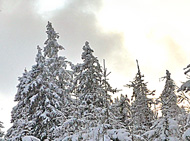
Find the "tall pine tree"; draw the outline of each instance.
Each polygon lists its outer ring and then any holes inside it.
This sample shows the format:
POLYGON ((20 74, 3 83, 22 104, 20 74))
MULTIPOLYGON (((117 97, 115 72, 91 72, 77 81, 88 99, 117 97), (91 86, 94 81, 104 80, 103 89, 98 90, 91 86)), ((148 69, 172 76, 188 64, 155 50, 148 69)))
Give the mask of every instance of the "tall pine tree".
POLYGON ((163 90, 161 95, 160 97, 160 101, 162 105, 161 104, 162 116, 166 116, 166 115, 171 118, 175 118, 176 117, 180 114, 181 110, 179 106, 177 104, 178 101, 177 100, 176 90, 176 86, 174 82, 171 78, 171 74, 167 69, 166 72, 166 76, 164 77, 166 80, 164 90, 163 90))
POLYGON ((36 57, 36 65, 33 66, 31 71, 25 71, 22 77, 19 78, 20 83, 19 84, 17 93, 15 97, 15 101, 19 103, 13 108, 12 115, 12 121, 13 125, 8 131, 6 137, 7 140, 15 140, 19 139, 24 135, 32 135, 42 140, 47 139, 53 140, 54 136, 53 132, 56 128, 61 122, 61 121, 66 119, 67 113, 63 113, 63 109, 68 102, 70 98, 68 94, 68 88, 70 84, 72 76, 70 71, 66 70, 67 64, 70 62, 65 61, 65 57, 58 56, 58 51, 64 48, 57 43, 58 35, 54 30, 51 23, 48 21, 47 30, 48 38, 45 43, 44 52, 44 56, 42 53, 40 48, 38 46, 38 53, 36 57))
POLYGON ((88 42, 87 41, 83 47, 83 51, 82 56, 83 63, 79 64, 78 64, 73 68, 75 76, 74 83, 74 90, 76 95, 78 96, 81 109, 80 108, 80 113, 79 117, 85 117, 87 122, 88 121, 90 122, 88 126, 90 127, 95 126, 96 123, 90 121, 96 120, 97 116, 96 118, 95 112, 92 111, 96 109, 96 107, 103 107, 104 102, 101 96, 102 94, 101 80, 102 76, 102 70, 98 60, 93 54, 94 51, 91 49, 88 42))
POLYGON ((147 138, 148 140, 159 141, 171 141, 175 140, 176 141, 180 140, 180 135, 178 123, 176 119, 181 112, 181 110, 177 104, 177 97, 175 93, 176 86, 175 86, 174 82, 171 78, 171 75, 169 71, 167 69, 166 72, 166 76, 162 78, 166 79, 165 85, 161 95, 159 98, 159 102, 161 103, 161 107, 162 117, 156 120, 151 128, 152 129, 144 134, 147 138))
POLYGON ((147 85, 148 84, 144 82, 143 78, 144 76, 142 75, 137 60, 137 65, 138 71, 135 78, 131 83, 131 84, 126 85, 130 88, 133 88, 132 102, 131 109, 131 120, 132 118, 131 124, 132 128, 131 129, 133 134, 141 135, 151 127, 154 115, 152 109, 151 111, 151 106, 153 103, 152 99, 151 99, 147 97, 154 94, 154 91, 152 91, 148 90, 147 85))
POLYGON ((66 130, 65 134, 63 138, 71 138, 74 136, 78 136, 79 138, 83 137, 83 140, 89 140, 91 139, 98 140, 104 135, 107 128, 113 125, 118 126, 118 122, 113 122, 113 114, 111 114, 110 107, 111 97, 109 92, 116 92, 110 85, 107 80, 107 76, 110 74, 106 70, 105 65, 103 70, 97 58, 93 55, 93 51, 90 46, 88 41, 84 43, 82 55, 81 57, 83 62, 79 64, 73 66, 74 78, 74 84, 72 90, 73 95, 74 93, 76 104, 76 108, 74 114, 74 119, 73 117, 65 122, 66 130))

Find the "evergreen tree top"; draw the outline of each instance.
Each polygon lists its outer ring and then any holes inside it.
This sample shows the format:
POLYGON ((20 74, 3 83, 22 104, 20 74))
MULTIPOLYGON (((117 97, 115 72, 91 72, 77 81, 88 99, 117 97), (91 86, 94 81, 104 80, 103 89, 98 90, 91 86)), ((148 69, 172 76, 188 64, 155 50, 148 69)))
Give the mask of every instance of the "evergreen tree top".
POLYGON ((90 47, 89 43, 90 42, 86 41, 84 47, 83 45, 83 49, 84 53, 83 51, 81 58, 82 57, 83 60, 89 60, 90 62, 90 58, 95 58, 92 53, 94 52, 90 47))
POLYGON ((136 100, 137 96, 142 95, 146 96, 147 95, 154 95, 155 90, 153 91, 148 90, 147 86, 147 82, 144 82, 143 78, 144 76, 143 74, 142 76, 139 65, 138 60, 136 60, 137 64, 137 67, 138 71, 134 79, 135 80, 130 83, 132 84, 127 84, 126 86, 130 88, 132 87, 133 88, 133 92, 132 99, 135 98, 136 100))
MULTIPOLYGON (((137 67, 138 71, 134 79, 134 81, 130 82, 132 83, 126 86, 131 87, 138 87, 136 86, 141 87, 143 86, 143 82, 144 80, 143 79, 144 75, 142 75, 140 69, 139 64, 137 59, 136 61, 137 63, 137 67)), ((144 83, 145 85, 147 84, 145 83, 144 83)))
POLYGON ((166 79, 166 81, 164 89, 162 93, 162 95, 166 95, 170 96, 171 94, 176 95, 174 93, 176 86, 174 82, 171 78, 171 74, 167 69, 166 72, 166 76, 162 78, 165 79, 166 79))
POLYGON ((165 79, 166 79, 165 85, 161 95, 160 96, 160 101, 162 104, 162 108, 161 106, 162 111, 162 115, 164 116, 173 117, 177 116, 180 112, 180 109, 178 105, 177 104, 177 97, 175 89, 176 91, 176 84, 175 86, 174 80, 171 79, 171 74, 167 69, 166 72, 166 76, 162 78, 165 79))
POLYGON ((50 58, 54 57, 53 58, 58 56, 58 51, 64 49, 62 46, 57 43, 57 39, 59 38, 58 33, 55 32, 54 28, 53 28, 51 23, 48 21, 48 25, 46 26, 47 30, 46 32, 48 35, 48 39, 46 40, 44 44, 45 44, 44 50, 44 54, 45 58, 46 56, 50 58))
POLYGON ((55 39, 58 39, 59 38, 58 33, 55 32, 53 27, 52 26, 52 22, 51 24, 48 20, 48 25, 45 27, 47 27, 47 31, 46 32, 48 35, 48 39, 52 40, 50 39, 55 40, 58 41, 55 39))
POLYGON ((141 83, 145 80, 141 79, 145 76, 143 75, 141 75, 140 66, 139 68, 138 60, 136 60, 137 64, 138 72, 136 76, 136 79, 141 83))
POLYGON ((131 98, 131 108, 130 106, 131 113, 131 117, 132 121, 131 121, 133 128, 133 130, 140 129, 139 132, 141 135, 145 130, 146 129, 150 128, 152 124, 152 120, 154 119, 154 114, 152 110, 151 109, 152 104, 154 103, 152 99, 147 97, 149 95, 154 95, 154 92, 156 91, 152 91, 148 90, 147 85, 142 78, 144 77, 141 73, 140 68, 138 62, 138 60, 136 60, 137 64, 137 67, 138 71, 136 75, 134 80, 129 84, 126 86, 130 88, 132 87, 133 89, 133 94, 131 98))

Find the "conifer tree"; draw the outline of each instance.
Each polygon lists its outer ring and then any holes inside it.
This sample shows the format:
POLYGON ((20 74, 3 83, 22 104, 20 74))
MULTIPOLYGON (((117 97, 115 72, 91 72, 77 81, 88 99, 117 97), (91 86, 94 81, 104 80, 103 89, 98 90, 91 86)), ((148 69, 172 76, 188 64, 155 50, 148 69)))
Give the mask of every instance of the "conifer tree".
POLYGON ((116 89, 113 89, 108 82, 107 76, 111 73, 107 73, 107 69, 105 67, 105 62, 103 70, 97 58, 93 54, 94 51, 90 48, 89 42, 85 42, 83 49, 82 55, 81 57, 83 62, 72 67, 74 74, 74 84, 72 89, 72 93, 74 94, 76 101, 76 109, 74 113, 74 119, 73 116, 63 124, 66 126, 64 138, 71 138, 75 136, 79 136, 77 137, 84 140, 88 140, 92 139, 94 140, 98 140, 103 137, 108 128, 112 126, 119 126, 118 122, 113 118, 114 116, 110 109, 111 95, 108 93, 112 93, 116 92, 116 89))
MULTIPOLYGON (((184 82, 178 90, 179 91, 183 91, 187 92, 190 91, 190 80, 185 81, 187 82, 184 82)), ((190 71, 190 64, 185 68, 183 69, 185 70, 184 74, 187 75, 187 78, 190 79, 190 78, 188 74, 190 71)))
POLYGON ((135 78, 131 83, 131 84, 126 85, 130 88, 133 88, 132 102, 131 109, 131 120, 132 118, 131 124, 132 128, 131 129, 134 134, 141 135, 151 127, 154 115, 152 109, 151 111, 151 106, 153 103, 152 99, 151 99, 146 96, 153 95, 154 95, 154 91, 152 91, 148 90, 147 85, 148 84, 144 82, 143 77, 145 77, 141 74, 139 66, 137 60, 137 65, 138 71, 135 78))
POLYGON ((51 23, 48 21, 47 30, 48 38, 45 43, 44 51, 44 55, 42 54, 40 46, 38 49, 38 53, 36 57, 36 65, 33 66, 31 71, 25 71, 22 77, 19 78, 20 83, 19 84, 17 93, 15 97, 15 101, 19 103, 13 108, 12 113, 12 121, 13 125, 8 131, 6 137, 7 140, 18 140, 24 135, 32 135, 42 140, 47 139, 53 140, 54 136, 53 131, 58 127, 62 120, 66 120, 65 119, 68 113, 67 112, 63 112, 63 108, 66 109, 65 106, 70 98, 68 94, 68 88, 70 84, 71 80, 71 73, 66 70, 67 65, 68 61, 65 61, 65 57, 58 56, 58 51, 64 48, 57 43, 58 35, 54 30, 51 23))
POLYGON ((44 133, 44 138, 50 138, 51 140, 54 138, 53 131, 59 126, 62 121, 62 120, 66 120, 68 116, 68 107, 67 107, 70 99, 71 99, 68 93, 68 88, 70 85, 72 73, 66 69, 69 62, 65 60, 66 58, 58 55, 58 51, 62 49, 63 49, 63 47, 57 43, 57 39, 59 38, 58 33, 55 32, 50 22, 48 22, 47 29, 48 38, 45 43, 44 52, 44 57, 45 59, 43 73, 43 77, 45 84, 45 85, 42 89, 42 97, 40 94, 39 96, 41 100, 36 103, 37 104, 36 108, 37 114, 35 115, 37 121, 40 121, 41 126, 36 126, 35 131, 33 132, 37 133, 37 137, 42 136, 39 138, 43 139, 43 135, 40 134, 44 133))
POLYGON ((107 124, 108 124, 114 128, 120 128, 122 127, 120 121, 116 116, 114 112, 113 106, 110 104, 113 104, 112 97, 111 99, 111 94, 113 94, 121 90, 113 89, 111 86, 108 81, 109 80, 108 77, 109 76, 111 72, 107 72, 107 68, 105 66, 105 60, 103 60, 102 78, 101 81, 102 93, 101 98, 102 98, 104 103, 103 106, 103 111, 104 111, 102 116, 104 120, 102 120, 102 123, 107 124), (117 125, 118 127, 115 126, 117 125))
POLYGON ((186 114, 186 119, 185 121, 184 119, 185 123, 183 127, 183 131, 182 129, 183 133, 182 131, 182 136, 185 141, 189 141, 190 139, 190 114, 188 114, 190 113, 186 114))
POLYGON ((166 71, 166 76, 164 77, 166 80, 165 86, 163 91, 160 97, 160 101, 162 105, 161 108, 163 117, 165 115, 166 115, 171 118, 175 118, 176 117, 180 114, 181 110, 179 106, 177 104, 178 100, 177 102, 177 96, 175 92, 176 92, 175 89, 176 91, 176 86, 174 82, 171 78, 171 74, 167 69, 166 71))
POLYGON ((128 129, 128 125, 131 119, 130 120, 131 116, 131 112, 130 109, 131 107, 129 103, 130 103, 130 101, 127 96, 128 95, 124 95, 122 94, 121 93, 120 98, 116 98, 113 104, 112 105, 112 109, 114 110, 114 114, 116 118, 122 122, 126 129, 127 127, 128 129))
MULTIPOLYGON (((101 92, 100 89, 101 84, 102 72, 101 67, 97 58, 93 56, 92 52, 93 53, 94 52, 90 47, 88 42, 87 41, 83 47, 83 51, 82 56, 83 63, 79 64, 78 64, 74 67, 75 77, 74 84, 75 82, 75 92, 80 94, 79 97, 80 101, 85 105, 91 105, 91 104, 99 106, 101 106, 103 105, 103 101, 99 99, 98 99, 101 92), (99 101, 96 101, 97 100, 99 101)), ((85 108, 90 108, 88 106, 85 108)), ((90 109, 86 109, 88 110, 90 109)))
POLYGON ((33 110, 33 102, 35 99, 35 94, 36 90, 33 89, 39 85, 41 85, 42 77, 41 72, 42 74, 43 61, 44 61, 43 57, 41 53, 41 49, 42 48, 38 47, 38 52, 36 58, 36 60, 37 64, 33 66, 31 71, 29 71, 25 70, 22 77, 19 77, 19 84, 17 87, 17 92, 15 96, 15 101, 18 102, 16 106, 13 108, 12 113, 12 117, 11 121, 13 124, 13 125, 7 132, 6 136, 5 136, 7 140, 19 140, 23 135, 27 134, 31 134, 31 128, 28 127, 30 127, 34 124, 35 124, 29 117, 30 114, 33 110), (28 121, 31 120, 30 122, 28 121))
POLYGON ((4 135, 4 133, 1 129, 5 127, 3 127, 3 122, 0 121, 0 140, 4 135))
POLYGON ((179 127, 177 121, 173 119, 168 117, 169 116, 166 116, 162 117, 157 120, 153 123, 153 125, 150 130, 143 134, 145 135, 143 135, 147 140, 156 141, 180 141, 180 136, 179 127))
MULTIPOLYGON (((178 92, 183 92, 188 93, 190 90, 190 79, 189 75, 190 69, 190 63, 189 66, 188 64, 186 68, 183 69, 185 70, 184 74, 188 76, 187 77, 188 80, 182 84, 178 90, 178 92)), ((181 131, 185 131, 183 133, 183 139, 189 141, 190 139, 190 114, 188 114, 190 113, 186 114, 186 120, 184 120, 185 122, 183 125, 183 130, 181 131)))
POLYGON ((103 96, 104 92, 101 84, 102 76, 102 70, 98 60, 93 54, 94 51, 90 48, 89 42, 85 42, 85 45, 83 46, 83 50, 81 58, 82 58, 83 62, 74 66, 73 67, 74 74, 75 76, 74 81, 74 85, 73 90, 78 100, 78 104, 79 104, 77 109, 78 113, 77 114, 77 118, 80 119, 83 124, 81 126, 86 130, 83 132, 89 132, 87 131, 91 129, 89 128, 96 127, 101 121, 101 112, 104 107, 104 102, 103 96))
POLYGON ((175 140, 176 141, 180 140, 181 136, 180 138, 179 126, 178 123, 177 118, 181 112, 181 110, 177 104, 177 97, 175 93, 175 87, 176 87, 173 80, 171 79, 171 75, 169 71, 167 69, 166 72, 166 76, 162 78, 166 79, 165 85, 161 95, 158 100, 161 104, 162 117, 155 121, 152 127, 151 126, 151 130, 144 134, 148 139, 148 140, 159 141, 164 141, 166 140, 171 141, 175 140))

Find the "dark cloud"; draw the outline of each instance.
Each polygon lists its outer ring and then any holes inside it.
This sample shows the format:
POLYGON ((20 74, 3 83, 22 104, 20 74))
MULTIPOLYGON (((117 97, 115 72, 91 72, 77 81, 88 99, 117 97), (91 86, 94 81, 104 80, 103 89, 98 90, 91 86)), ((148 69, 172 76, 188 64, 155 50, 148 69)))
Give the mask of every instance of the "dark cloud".
POLYGON ((61 37, 60 41, 65 47, 67 54, 74 62, 78 62, 79 61, 82 48, 83 45, 86 40, 90 42, 91 47, 94 49, 96 57, 97 55, 99 59, 102 63, 102 59, 106 59, 108 64, 113 67, 114 66, 116 70, 122 70, 121 65, 124 70, 127 66, 127 62, 130 62, 129 59, 127 52, 125 50, 123 43, 123 37, 122 33, 117 33, 113 32, 105 33, 98 23, 97 18, 95 13, 102 8, 102 2, 101 0, 93 1, 84 0, 80 1, 81 0, 74 0, 68 4, 65 8, 55 13, 54 17, 51 18, 51 21, 56 25, 56 29, 60 29, 57 31, 59 32, 61 37), (73 56, 77 56, 78 57, 73 57, 73 56))
POLYGON ((91 46, 95 50, 95 54, 99 59, 102 63, 102 59, 106 59, 107 65, 111 71, 114 70, 116 71, 123 70, 123 73, 126 73, 127 64, 130 62, 127 54, 123 45, 123 35, 120 33, 105 33, 98 23, 97 19, 96 14, 102 7, 102 0, 96 0, 91 1, 85 0, 72 0, 66 3, 64 7, 58 10, 39 14, 38 9, 38 0, 32 1, 16 0, 18 1, 6 0, 0 0, 0 10, 1 8, 0 17, 1 20, 0 25, 0 46, 1 50, 0 55, 0 63, 1 67, 0 72, 0 93, 10 94, 14 95, 16 90, 16 86, 18 82, 17 79, 22 73, 25 67, 29 69, 34 64, 34 60, 36 52, 36 46, 38 45, 42 46, 46 38, 46 34, 45 33, 47 21, 51 21, 55 29, 60 35, 59 43, 64 46, 66 50, 62 54, 66 56, 70 60, 76 63, 81 61, 80 56, 82 51, 82 47, 85 41, 89 41, 91 46))
POLYGON ((1 48, 0 57, 0 67, 1 65, 0 74, 0 93, 13 94, 13 89, 15 93, 17 81, 17 77, 21 75, 25 67, 31 67, 31 65, 34 61, 35 54, 36 52, 36 48, 37 44, 44 40, 43 35, 44 30, 43 23, 40 16, 36 15, 32 8, 33 6, 31 2, 18 0, 18 1, 5 0, 0 2, 1 7, 0 18, 1 19, 0 26, 0 50, 1 48))
MULTIPOLYGON (((0 96, 4 97, 3 101, 9 101, 9 106, 14 105, 13 98, 16 92, 16 86, 18 82, 17 78, 22 75, 22 73, 25 68, 30 69, 34 63, 36 52, 36 46, 39 45, 43 48, 43 44, 46 39, 46 29, 47 21, 52 22, 53 26, 60 36, 59 43, 65 47, 65 50, 61 54, 66 56, 70 60, 76 63, 81 61, 81 57, 82 47, 86 41, 89 41, 91 46, 95 50, 95 54, 102 63, 102 59, 106 59, 106 65, 109 71, 113 71, 111 77, 117 74, 116 71, 126 73, 130 69, 126 69, 128 58, 127 54, 125 54, 125 49, 122 43, 123 39, 123 35, 120 33, 105 33, 98 23, 96 14, 102 7, 102 0, 94 0, 90 1, 86 0, 68 0, 63 9, 39 14, 37 0, 32 1, 20 0, 15 1, 11 0, 0 0, 0 48, 0 96)), ((3 113, 8 118, 0 120, 5 123, 6 130, 10 125, 10 115, 4 112, 8 110, 11 114, 11 108, 5 108, 3 113)))

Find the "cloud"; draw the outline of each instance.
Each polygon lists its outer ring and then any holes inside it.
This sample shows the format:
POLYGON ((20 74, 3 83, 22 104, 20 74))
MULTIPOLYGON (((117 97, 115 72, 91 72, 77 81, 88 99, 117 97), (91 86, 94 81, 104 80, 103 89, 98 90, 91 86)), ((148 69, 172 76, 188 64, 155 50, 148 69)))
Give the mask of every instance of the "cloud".
POLYGON ((35 13, 32 8, 32 2, 17 0, 19 1, 4 0, 0 1, 1 8, 0 17, 1 21, 0 26, 0 46, 1 50, 0 55, 0 67, 1 65, 0 74, 0 92, 6 94, 14 94, 16 89, 17 81, 17 77, 21 75, 25 67, 30 67, 34 61, 36 51, 36 47, 40 42, 44 40, 42 34, 44 32, 43 23, 40 16, 35 13))
MULTIPOLYGON (((0 10, 1 8, 0 17, 1 20, 0 25, 0 50, 1 48, 0 57, 0 96, 7 97, 2 100, 9 101, 9 105, 15 105, 10 103, 10 96, 12 100, 16 92, 16 86, 18 83, 17 77, 22 76, 22 73, 25 68, 30 69, 35 62, 35 56, 37 52, 36 48, 37 44, 43 47, 43 44, 47 37, 45 32, 46 30, 47 21, 52 22, 53 26, 60 36, 59 43, 64 46, 66 50, 61 53, 74 63, 80 62, 81 60, 82 46, 84 45, 85 41, 89 41, 91 46, 95 51, 94 55, 98 57, 101 63, 102 59, 106 59, 106 65, 109 71, 113 71, 111 77, 115 78, 117 77, 113 77, 114 72, 121 70, 125 73, 128 71, 127 66, 128 57, 126 53, 125 47, 123 45, 123 35, 120 33, 110 32, 105 33, 98 23, 97 19, 96 14, 102 7, 102 1, 100 0, 93 1, 83 0, 71 0, 64 5, 62 9, 60 9, 43 13, 39 13, 39 9, 38 0, 31 1, 19 0, 15 1, 9 0, 0 0, 0 10)), ((5 124, 6 129, 10 126, 8 123, 11 116, 7 115, 6 122, 3 118, 2 120, 5 124)))
MULTIPOLYGON (((183 55, 185 54, 184 51, 183 51, 181 46, 170 37, 168 36, 167 35, 164 39, 164 41, 166 45, 167 48, 166 48, 169 55, 169 58, 175 62, 177 66, 178 65, 181 65, 182 62, 187 61, 187 58, 183 55)), ((175 67, 176 69, 176 66, 175 67)))
POLYGON ((123 36, 121 33, 109 32, 106 33, 98 23, 96 15, 103 5, 101 0, 92 1, 84 0, 72 0, 65 4, 65 6, 61 9, 44 13, 43 14, 38 12, 39 5, 38 4, 38 0, 32 1, 28 1, 20 0, 16 1, 6 0, 0 0, 1 9, 0 16, 1 20, 0 27, 1 34, 0 35, 0 45, 1 49, 0 56, 0 63, 1 67, 0 72, 0 92, 6 94, 15 94, 16 88, 15 88, 18 83, 17 78, 22 75, 24 68, 30 69, 34 62, 36 52, 36 46, 39 45, 42 47, 44 42, 46 38, 46 33, 45 33, 47 21, 51 21, 55 29, 60 35, 59 43, 64 46, 66 50, 62 54, 66 56, 70 60, 76 63, 81 61, 82 46, 84 45, 85 41, 89 41, 91 46, 95 50, 95 54, 99 59, 102 63, 102 59, 106 59, 107 65, 110 71, 114 70, 115 71, 125 70, 122 74, 126 73, 128 63, 130 59, 125 48, 123 44, 123 36))
POLYGON ((116 71, 121 71, 121 65, 123 69, 127 68, 127 62, 130 62, 129 57, 123 43, 123 35, 122 33, 112 32, 105 32, 102 28, 98 23, 97 19, 96 14, 102 7, 102 2, 101 0, 93 1, 93 2, 86 0, 81 1, 77 0, 72 0, 64 9, 57 11, 53 17, 51 19, 57 30, 60 34, 60 39, 59 41, 65 46, 66 52, 68 52, 67 56, 76 62, 80 61, 79 60, 83 45, 86 40, 90 42, 91 47, 95 50, 95 54, 99 59, 102 63, 102 59, 106 59, 106 61, 113 69, 113 66, 116 71), (73 56, 78 56, 74 58, 73 56))

